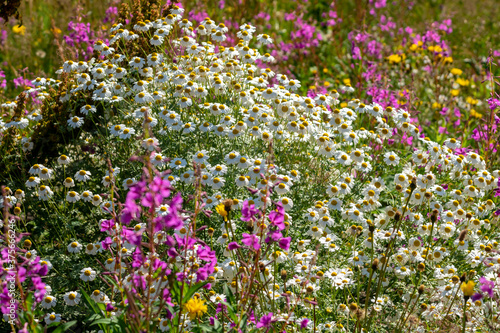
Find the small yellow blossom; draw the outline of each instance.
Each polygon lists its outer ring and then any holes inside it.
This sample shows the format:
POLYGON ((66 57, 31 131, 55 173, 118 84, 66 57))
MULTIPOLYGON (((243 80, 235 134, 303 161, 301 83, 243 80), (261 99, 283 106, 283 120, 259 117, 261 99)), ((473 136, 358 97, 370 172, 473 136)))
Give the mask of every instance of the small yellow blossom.
POLYGON ((459 95, 460 91, 458 89, 454 89, 452 90, 451 91, 451 95, 455 97, 459 95))
POLYGON ((348 85, 351 84, 351 80, 348 78, 344 79, 343 80, 344 85, 348 85))
POLYGON ((469 97, 466 98, 466 102, 469 104, 474 105, 478 103, 478 100, 474 99, 474 98, 469 96, 469 97))
POLYGON ((15 25, 12 27, 12 31, 16 34, 20 34, 24 36, 25 35, 26 27, 23 25, 19 26, 21 25, 15 25))
POLYGON ((216 206, 216 209, 217 213, 223 217, 224 217, 224 221, 227 221, 227 217, 228 213, 225 209, 225 208, 224 204, 220 204, 216 206))
POLYGON ((452 68, 450 72, 454 75, 460 75, 464 72, 460 69, 456 68, 452 68))
POLYGON ((436 102, 435 101, 432 105, 433 108, 435 109, 439 109, 441 108, 441 104, 436 102))
POLYGON ((415 51, 418 49, 418 45, 417 44, 413 44, 410 46, 410 50, 414 52, 415 51))
POLYGON ((457 83, 462 86, 468 86, 470 82, 468 81, 470 80, 466 80, 461 78, 457 78, 456 83, 457 83))
POLYGON ((474 293, 474 289, 475 285, 474 281, 470 280, 467 283, 463 282, 462 281, 461 287, 462 293, 463 291, 464 296, 469 297, 473 295, 474 293))
POLYGON ((184 310, 187 312, 190 319, 193 320, 200 317, 205 313, 207 312, 207 306, 203 303, 206 301, 202 300, 201 300, 197 297, 195 297, 191 299, 185 304, 184 305, 184 310))
POLYGON ((386 58, 392 64, 400 63, 403 59, 403 57, 401 55, 397 54, 393 54, 386 58))
POLYGON ((482 118, 482 114, 478 112, 473 109, 472 109, 470 113, 471 116, 479 119, 482 118))

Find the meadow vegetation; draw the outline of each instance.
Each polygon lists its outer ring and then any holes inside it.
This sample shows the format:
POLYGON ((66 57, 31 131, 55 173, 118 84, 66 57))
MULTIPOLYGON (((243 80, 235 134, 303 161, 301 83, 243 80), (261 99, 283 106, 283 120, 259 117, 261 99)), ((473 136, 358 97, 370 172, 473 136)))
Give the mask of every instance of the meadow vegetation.
POLYGON ((496 1, 258 1, 254 0, 163 2, 159 0, 67 1, 22 2, 19 17, 0 23, 0 150, 2 289, 0 305, 3 314, 2 331, 48 332, 499 332, 500 260, 499 94, 500 24, 496 1))

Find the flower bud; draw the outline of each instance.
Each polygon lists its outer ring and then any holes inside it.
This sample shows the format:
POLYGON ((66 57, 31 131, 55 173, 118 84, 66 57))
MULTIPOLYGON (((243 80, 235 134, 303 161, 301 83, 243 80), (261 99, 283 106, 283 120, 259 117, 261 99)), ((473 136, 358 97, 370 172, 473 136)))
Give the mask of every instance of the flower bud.
POLYGON ((349 304, 349 310, 352 312, 356 311, 357 309, 358 311, 358 306, 357 304, 353 302, 354 303, 349 304))
POLYGON ((23 247, 29 249, 31 247, 32 243, 29 239, 26 239, 23 244, 25 246, 23 247))

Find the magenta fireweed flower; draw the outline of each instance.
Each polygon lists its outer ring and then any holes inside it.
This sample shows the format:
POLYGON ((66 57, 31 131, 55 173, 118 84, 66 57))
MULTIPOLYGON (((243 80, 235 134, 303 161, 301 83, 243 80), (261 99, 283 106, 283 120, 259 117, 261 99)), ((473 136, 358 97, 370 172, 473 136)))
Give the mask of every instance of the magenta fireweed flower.
POLYGON ((115 221, 114 223, 113 219, 108 219, 110 220, 105 220, 101 222, 101 232, 107 232, 115 227, 115 221))
POLYGON ((262 316, 256 326, 256 328, 271 328, 272 323, 276 321, 277 320, 273 320, 273 313, 271 312, 266 315, 262 316))
POLYGON ((308 318, 304 318, 301 322, 300 324, 300 328, 302 329, 306 328, 310 320, 308 318))
POLYGON ((291 237, 284 237, 280 239, 278 243, 279 247, 285 251, 288 251, 290 247, 291 239, 291 237))
POLYGON ((247 200, 246 199, 243 203, 241 212, 242 214, 241 220, 247 222, 253 219, 253 218, 259 211, 260 210, 256 209, 254 204, 249 205, 247 200))
POLYGON ((284 218, 284 214, 285 212, 283 207, 280 203, 276 205, 277 209, 269 213, 268 217, 271 222, 271 225, 277 226, 278 230, 282 230, 285 229, 284 218))
POLYGON ((261 247, 259 238, 255 235, 253 234, 243 233, 242 238, 242 243, 247 246, 255 250, 259 250, 261 247))
POLYGON ((237 242, 231 242, 229 243, 227 248, 232 251, 232 250, 237 249, 241 247, 237 242))
POLYGON ((494 297, 494 293, 493 289, 495 285, 495 283, 494 282, 489 280, 485 277, 481 277, 480 280, 481 285, 480 287, 481 291, 488 294, 490 298, 492 298, 494 297))

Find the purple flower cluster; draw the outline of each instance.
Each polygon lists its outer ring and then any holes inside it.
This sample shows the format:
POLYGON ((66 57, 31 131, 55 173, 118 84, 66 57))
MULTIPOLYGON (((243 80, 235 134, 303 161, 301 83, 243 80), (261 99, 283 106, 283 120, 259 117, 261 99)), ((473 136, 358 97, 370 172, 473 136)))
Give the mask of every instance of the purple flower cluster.
MULTIPOLYGON (((190 226, 185 226, 181 214, 183 200, 181 194, 172 195, 172 188, 169 181, 158 175, 151 179, 146 176, 136 184, 130 187, 123 208, 118 218, 113 218, 101 221, 101 230, 109 235, 102 243, 103 248, 112 251, 121 242, 126 242, 136 247, 131 255, 132 261, 130 265, 132 282, 129 288, 131 293, 145 295, 150 287, 145 275, 140 272, 145 267, 150 267, 151 272, 158 272, 162 275, 168 276, 175 273, 176 280, 190 282, 190 276, 196 274, 196 282, 205 281, 212 274, 217 263, 216 253, 207 245, 192 234, 187 233, 182 235, 176 233, 172 236, 168 232, 185 227, 192 230, 190 226), (189 263, 191 257, 196 257, 197 265, 185 267, 176 273, 167 265, 168 258, 178 263, 189 263), (151 256, 152 253, 157 253, 156 246, 166 246, 165 252, 167 259, 151 256), (146 222, 145 228, 136 229, 127 227, 132 221, 141 222, 146 222), (168 206, 168 214, 157 214, 157 209, 161 206, 168 206), (143 243, 144 234, 149 241, 155 239, 155 243, 143 243), (157 234, 163 234, 162 238, 157 238, 157 234), (118 226, 121 221, 122 227, 118 226)), ((170 288, 164 284, 161 296, 166 303, 173 307, 171 299, 170 288)))
POLYGON ((493 299, 495 297, 494 292, 495 283, 494 282, 489 280, 485 277, 481 277, 480 280, 480 288, 481 292, 477 293, 472 296, 472 300, 475 301, 480 300, 484 297, 488 297, 493 299))
MULTIPOLYGON (((0 264, 3 268, 10 267, 7 269, 3 269, 0 273, 0 288, 2 292, 0 294, 0 309, 2 313, 10 319, 15 320, 19 313, 18 309, 21 305, 22 300, 12 294, 12 290, 18 290, 22 285, 23 291, 22 295, 25 299, 32 292, 34 297, 33 307, 42 301, 46 292, 45 285, 41 278, 48 274, 48 266, 41 263, 40 257, 26 258, 26 250, 19 249, 16 245, 14 249, 5 246, 0 251, 1 255, 0 264)), ((22 243, 22 238, 28 234, 22 233, 15 236, 14 244, 22 243)), ((4 241, 6 241, 5 236, 1 236, 4 241)), ((33 309, 23 309, 27 311, 33 309)))
POLYGON ((93 45, 95 41, 95 34, 93 30, 91 30, 90 23, 75 22, 71 21, 68 24, 68 34, 63 36, 65 43, 71 47, 76 49, 76 55, 78 58, 83 57, 85 61, 90 58, 93 52, 93 45))
MULTIPOLYGON (((276 204, 277 208, 269 213, 267 217, 270 222, 270 227, 263 241, 267 244, 277 242, 278 246, 287 252, 290 247, 291 237, 284 237, 281 231, 285 229, 284 217, 285 215, 283 207, 279 204, 276 204)), ((254 204, 249 205, 248 201, 244 201, 242 208, 242 215, 241 220, 246 222, 255 221, 262 216, 262 212, 260 210, 256 209, 254 204)), ((261 238, 254 234, 243 233, 241 242, 250 249, 257 250, 261 249, 261 238)), ((236 242, 232 242, 228 245, 228 249, 231 250, 242 247, 236 242)))

